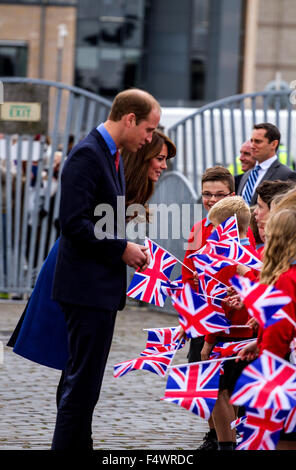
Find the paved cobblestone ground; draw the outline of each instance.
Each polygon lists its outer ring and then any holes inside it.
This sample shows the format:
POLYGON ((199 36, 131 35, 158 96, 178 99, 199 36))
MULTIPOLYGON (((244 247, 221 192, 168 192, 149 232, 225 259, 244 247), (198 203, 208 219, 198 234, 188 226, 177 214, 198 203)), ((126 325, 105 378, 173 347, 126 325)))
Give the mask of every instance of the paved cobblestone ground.
MULTIPOLYGON (((197 417, 188 411, 177 406, 160 400, 165 390, 166 379, 146 371, 133 371, 120 378, 113 378, 113 365, 119 362, 137 357, 146 344, 146 333, 142 329, 178 325, 175 315, 165 314, 134 306, 128 306, 124 311, 118 313, 113 342, 106 369, 100 399, 94 413, 93 430, 94 448, 110 450, 153 449, 186 450, 196 449, 208 427, 207 422, 197 417)), ((55 391, 61 372, 31 362, 13 353, 11 349, 4 346, 4 362, 0 367, 0 413, 1 417, 0 436, 0 450, 18 450, 29 449, 38 450, 49 449, 53 432, 56 414, 55 401, 55 391)), ((0 303, 0 339, 5 345, 24 308, 24 303, 0 303)), ((175 355, 174 364, 186 363, 187 345, 175 355)))

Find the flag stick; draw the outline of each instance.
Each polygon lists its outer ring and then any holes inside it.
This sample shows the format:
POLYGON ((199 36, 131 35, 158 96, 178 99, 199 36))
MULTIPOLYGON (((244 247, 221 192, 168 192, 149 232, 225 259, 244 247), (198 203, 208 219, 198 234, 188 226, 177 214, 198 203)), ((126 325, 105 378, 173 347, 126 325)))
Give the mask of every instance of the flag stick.
POLYGON ((235 357, 230 357, 215 359, 203 361, 196 362, 194 363, 178 364, 174 366, 169 366, 168 368, 178 367, 182 367, 190 365, 195 365, 209 363, 213 363, 223 361, 233 360, 238 358, 241 356, 233 356, 235 357))
MULTIPOLYGON (((172 254, 166 249, 164 250, 178 262, 189 270, 193 273, 196 272, 194 271, 190 268, 188 267, 182 262, 172 254)), ((151 241, 160 248, 163 249, 165 248, 162 247, 157 243, 153 240, 152 240, 147 237, 146 238, 146 239, 151 241)))
POLYGON ((143 328, 143 331, 151 331, 149 330, 157 331, 161 329, 172 328, 178 328, 180 331, 180 326, 176 326, 172 327, 171 326, 169 327, 165 327, 149 328, 143 328))
MULTIPOLYGON (((187 266, 172 254, 167 250, 165 249, 169 255, 171 256, 178 262, 186 268, 192 273, 194 274, 197 271, 194 271, 190 268, 187 266)), ((210 277, 226 287, 227 288, 229 287, 221 281, 217 279, 211 275, 209 275, 210 277)), ((160 248, 163 249, 165 248, 162 247, 157 243, 153 240, 151 240, 147 237, 145 238, 151 241, 160 248)))

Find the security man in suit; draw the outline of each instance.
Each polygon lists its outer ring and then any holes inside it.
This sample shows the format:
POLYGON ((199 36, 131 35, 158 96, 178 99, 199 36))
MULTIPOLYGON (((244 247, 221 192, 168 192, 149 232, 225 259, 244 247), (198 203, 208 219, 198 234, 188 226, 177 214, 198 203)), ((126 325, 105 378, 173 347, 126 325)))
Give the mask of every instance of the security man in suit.
POLYGON ((251 145, 252 153, 256 161, 255 167, 244 174, 239 185, 237 194, 242 196, 249 205, 255 205, 257 200, 257 195, 255 190, 259 183, 265 180, 284 180, 296 180, 296 173, 287 166, 280 163, 276 154, 279 146, 281 137, 279 129, 274 125, 270 123, 262 123, 254 126, 251 138, 251 145))
POLYGON ((60 387, 57 417, 52 446, 52 450, 92 450, 93 444, 91 434, 92 415, 98 400, 105 367, 111 344, 117 310, 124 309, 126 294, 126 265, 144 270, 149 263, 149 256, 145 247, 126 240, 124 223, 125 209, 124 204, 118 204, 119 196, 124 196, 125 192, 124 171, 119 149, 124 148, 134 153, 151 139, 160 119, 160 107, 157 101, 147 92, 138 89, 124 90, 115 97, 110 114, 105 122, 92 130, 89 135, 72 149, 63 168, 61 179, 60 224, 61 234, 53 288, 53 299, 61 305, 67 322, 69 358, 60 387), (96 215, 103 215, 105 209, 109 214, 105 224, 101 224, 96 215), (119 206, 123 210, 118 213, 119 206))

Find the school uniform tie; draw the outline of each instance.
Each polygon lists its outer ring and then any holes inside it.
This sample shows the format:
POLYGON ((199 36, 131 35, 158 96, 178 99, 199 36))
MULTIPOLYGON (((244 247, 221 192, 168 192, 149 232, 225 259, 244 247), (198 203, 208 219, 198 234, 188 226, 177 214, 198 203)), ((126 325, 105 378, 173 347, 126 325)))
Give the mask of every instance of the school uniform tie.
POLYGON ((252 197, 255 185, 258 178, 258 174, 260 169, 261 169, 260 165, 256 165, 255 168, 252 169, 247 181, 243 194, 243 199, 249 204, 250 204, 252 197))

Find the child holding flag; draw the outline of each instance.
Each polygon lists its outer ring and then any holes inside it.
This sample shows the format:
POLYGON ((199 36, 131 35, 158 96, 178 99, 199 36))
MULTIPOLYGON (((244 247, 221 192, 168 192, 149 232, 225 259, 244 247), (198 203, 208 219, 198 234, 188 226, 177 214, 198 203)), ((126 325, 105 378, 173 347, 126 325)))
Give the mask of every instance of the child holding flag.
MULTIPOLYGON (((236 433, 230 426, 232 421, 236 420, 236 413, 234 408, 229 402, 230 395, 237 379, 245 365, 243 362, 234 364, 231 360, 224 364, 224 374, 220 376, 219 393, 218 398, 213 411, 212 416, 218 439, 218 449, 225 450, 235 449, 236 443, 236 433)), ((235 196, 231 198, 226 198, 216 203, 209 212, 208 217, 215 228, 228 218, 236 215, 240 241, 241 245, 247 248, 251 255, 258 257, 257 252, 251 244, 247 236, 247 231, 249 226, 251 214, 249 207, 240 196, 235 196)), ((230 328, 229 334, 222 332, 215 334, 206 334, 203 348, 201 352, 201 360, 208 360, 212 349, 217 342, 236 342, 252 338, 255 334, 254 330, 250 327, 246 326, 246 328, 230 328)), ((223 302, 223 306, 226 316, 230 321, 232 325, 247 325, 250 317, 245 307, 238 309, 230 306, 223 302)), ((219 273, 219 278, 225 285, 230 285, 229 279, 236 274, 245 275, 251 270, 247 267, 240 264, 231 266, 222 269, 219 273)))
MULTIPOLYGON (((265 232, 267 240, 264 255, 263 266, 260 275, 260 283, 268 285, 273 285, 293 300, 283 308, 283 309, 295 323, 296 319, 296 240, 295 236, 296 228, 296 210, 290 208, 285 209, 281 206, 280 210, 274 209, 270 214, 265 227, 265 232)), ((296 330, 292 323, 287 319, 283 319, 263 329, 260 326, 257 340, 247 346, 239 352, 240 359, 249 361, 253 360, 265 350, 268 350, 276 355, 289 361, 290 353, 290 345, 296 335, 296 330)), ((277 450, 295 450, 296 432, 286 434, 282 431, 277 450)))
MULTIPOLYGON (((235 195, 235 183, 233 175, 225 168, 221 166, 215 166, 207 169, 202 176, 201 189, 202 187, 202 203, 205 211, 209 212, 214 205, 225 198, 231 197, 235 195)), ((196 270, 192 258, 188 258, 189 255, 201 248, 206 244, 207 239, 213 231, 214 227, 210 219, 207 216, 200 221, 196 222, 192 228, 188 241, 188 246, 184 257, 182 269, 182 282, 190 284, 193 289, 197 290, 197 282, 191 272, 196 270)), ((204 336, 191 339, 188 357, 188 362, 194 362, 201 361, 201 352, 204 342, 204 336)), ((205 435, 203 444, 199 449, 210 450, 215 450, 217 446, 216 432, 211 417, 209 423, 209 432, 205 435)), ((255 240, 250 227, 247 234, 251 244, 255 248, 255 240)))

